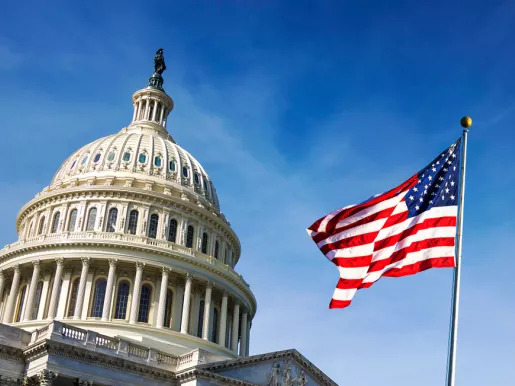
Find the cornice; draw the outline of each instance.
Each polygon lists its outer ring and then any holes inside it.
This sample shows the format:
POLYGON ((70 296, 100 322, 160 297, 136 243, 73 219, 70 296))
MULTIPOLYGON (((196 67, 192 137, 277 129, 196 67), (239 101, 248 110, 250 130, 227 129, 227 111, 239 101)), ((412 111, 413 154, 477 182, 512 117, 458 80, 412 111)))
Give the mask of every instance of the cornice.
POLYGON ((0 358, 15 362, 24 363, 23 353, 22 349, 16 348, 2 344, 0 344, 0 358))
POLYGON ((244 386, 260 386, 257 384, 248 382, 225 376, 207 371, 202 369, 194 368, 176 374, 176 380, 182 382, 180 383, 198 379, 210 379, 218 381, 223 383, 221 384, 244 386))

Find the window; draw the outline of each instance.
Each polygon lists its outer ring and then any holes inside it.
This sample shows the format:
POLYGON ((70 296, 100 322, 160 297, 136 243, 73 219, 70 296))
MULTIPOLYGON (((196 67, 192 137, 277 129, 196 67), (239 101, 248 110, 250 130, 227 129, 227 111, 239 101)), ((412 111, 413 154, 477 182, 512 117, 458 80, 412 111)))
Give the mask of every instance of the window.
POLYGON ((162 104, 158 103, 156 109, 156 117, 155 121, 159 122, 160 120, 161 109, 161 105, 162 104))
POLYGON ((102 154, 98 153, 95 155, 93 162, 96 163, 98 163, 100 159, 101 155, 102 154))
POLYGON ((176 164, 174 160, 171 160, 169 163, 169 167, 170 171, 175 172, 176 170, 176 164))
POLYGON ((144 164, 146 163, 147 158, 146 154, 142 153, 140 154, 138 159, 139 163, 144 164))
POLYGON ((93 231, 95 228, 96 217, 97 213, 97 209, 94 207, 89 210, 87 226, 86 230, 89 231, 93 231))
POLYGON ((128 228, 128 233, 131 234, 135 235, 137 230, 137 226, 139 213, 137 210, 132 210, 129 215, 128 228))
POLYGON ((154 106, 152 105, 149 106, 149 111, 148 120, 153 120, 153 116, 154 106))
POLYGON ((45 217, 42 217, 40 220, 38 230, 38 234, 42 234, 44 229, 45 221, 45 217))
POLYGON ((72 210, 69 217, 68 230, 69 232, 73 232, 75 230, 75 226, 77 217, 77 213, 78 213, 77 209, 73 209, 75 210, 72 210))
POLYGON ((37 318, 42 294, 43 282, 39 282, 37 286, 35 296, 33 308, 31 318, 31 320, 36 320, 37 318))
POLYGON ((141 290, 139 310, 138 317, 138 322, 148 323, 152 290, 151 286, 147 284, 142 286, 141 290))
POLYGON ((187 166, 183 166, 182 171, 183 177, 188 178, 189 174, 189 171, 187 166))
POLYGON ((129 162, 131 157, 131 153, 129 152, 125 152, 123 155, 122 160, 125 162, 129 162))
POLYGON ((85 165, 88 159, 89 155, 87 153, 83 158, 81 162, 81 165, 85 165))
POLYGON ((75 166, 77 159, 75 159, 72 163, 71 167, 70 165, 70 170, 73 169, 74 165, 75 166))
POLYGON ((150 218, 150 222, 149 226, 148 237, 156 239, 157 233, 159 217, 157 214, 152 214, 150 218))
POLYGON ((111 208, 108 213, 108 220, 106 230, 108 232, 115 232, 115 230, 117 219, 118 210, 115 208, 111 208))
POLYGON ((160 156, 156 156, 154 159, 154 165, 157 167, 161 167, 162 165, 162 158, 160 156))
POLYGON ((20 295, 18 304, 18 308, 16 313, 15 322, 20 322, 20 321, 22 318, 22 314, 24 306, 27 287, 26 284, 20 291, 20 295))
POLYGON ((164 315, 163 326, 167 327, 171 327, 171 320, 173 301, 173 295, 172 291, 168 288, 166 296, 165 311, 164 315))
POLYGON ((95 289, 93 305, 91 312, 91 317, 102 317, 103 305, 105 300, 106 286, 107 282, 105 281, 107 280, 102 278, 97 280, 95 285, 95 289))
POLYGON ((212 328, 211 341, 215 343, 216 343, 218 334, 218 310, 215 308, 213 312, 213 324, 212 328))
POLYGON ((201 252, 205 254, 207 254, 208 239, 208 235, 205 233, 203 233, 202 237, 201 252))
POLYGON ((200 301, 199 310, 198 329, 198 334, 197 336, 201 338, 202 337, 203 327, 204 312, 205 304, 204 300, 202 300, 200 301))
POLYGON ((177 222, 175 219, 171 219, 169 222, 169 226, 168 241, 172 242, 176 242, 177 228, 177 222))
POLYGON ((60 217, 60 212, 58 212, 54 214, 53 222, 52 226, 51 233, 56 233, 58 229, 60 217))
POLYGON ((200 177, 198 173, 196 171, 194 174, 194 183, 197 185, 201 184, 200 183, 200 177))
POLYGON ((115 156, 115 152, 113 151, 112 151, 108 154, 107 159, 107 161, 112 162, 114 160, 115 156))
POLYGON ((192 248, 193 246, 194 229, 193 226, 189 225, 187 229, 186 246, 188 248, 192 248))
POLYGON ((71 291, 70 293, 70 297, 67 315, 68 317, 72 317, 74 315, 74 311, 77 298, 79 284, 80 278, 76 278, 72 283, 71 291))
POLYGON ((117 298, 115 308, 115 314, 114 319, 126 319, 128 299, 130 286, 129 282, 125 281, 121 281, 118 286, 117 298))
POLYGON ((217 239, 215 242, 215 245, 214 256, 217 260, 219 256, 219 243, 217 239))

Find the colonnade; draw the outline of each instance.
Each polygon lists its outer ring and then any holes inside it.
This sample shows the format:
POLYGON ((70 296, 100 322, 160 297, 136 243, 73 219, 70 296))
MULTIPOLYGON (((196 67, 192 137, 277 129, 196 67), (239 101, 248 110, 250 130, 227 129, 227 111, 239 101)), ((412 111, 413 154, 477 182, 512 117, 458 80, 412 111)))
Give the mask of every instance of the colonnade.
POLYGON ((98 319, 104 322, 126 322, 130 324, 143 324, 158 329, 170 329, 185 334, 193 335, 226 347, 241 356, 248 356, 251 323, 248 309, 232 294, 206 279, 186 274, 181 276, 171 284, 170 275, 179 276, 171 268, 138 262, 98 259, 82 257, 78 266, 78 260, 58 258, 54 262, 37 260, 0 271, 0 320, 6 323, 28 322, 32 320, 45 320, 62 319, 85 320, 98 319), (127 296, 120 295, 120 283, 125 280, 127 296), (119 269, 120 264, 134 276, 126 278, 127 272, 122 276, 119 269), (107 261, 108 265, 107 277, 103 272, 107 261), (173 302, 168 298, 173 289, 173 302), (80 271, 80 278, 72 275, 80 271), (214 288, 217 296, 215 300, 214 288))

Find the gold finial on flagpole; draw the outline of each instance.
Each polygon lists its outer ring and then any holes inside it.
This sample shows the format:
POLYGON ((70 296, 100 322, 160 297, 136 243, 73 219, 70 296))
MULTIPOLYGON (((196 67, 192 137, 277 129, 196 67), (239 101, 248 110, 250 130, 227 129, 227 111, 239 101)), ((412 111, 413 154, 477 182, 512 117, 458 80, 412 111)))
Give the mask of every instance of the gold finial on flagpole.
POLYGON ((470 127, 472 124, 472 119, 468 116, 464 116, 461 120, 460 122, 462 127, 466 129, 470 127))

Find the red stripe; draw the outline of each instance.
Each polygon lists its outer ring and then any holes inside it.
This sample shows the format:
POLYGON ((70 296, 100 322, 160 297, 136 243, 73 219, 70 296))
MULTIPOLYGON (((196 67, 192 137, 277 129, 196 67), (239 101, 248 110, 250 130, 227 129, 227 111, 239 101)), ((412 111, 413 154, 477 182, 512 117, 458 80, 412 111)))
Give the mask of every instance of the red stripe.
POLYGON ((337 285, 337 288, 342 289, 352 289, 357 288, 362 284, 363 280, 364 279, 348 279, 340 278, 337 285))
POLYGON ((329 307, 330 309, 337 308, 343 308, 348 307, 351 303, 351 301, 349 300, 344 301, 340 300, 332 299, 331 300, 329 307))
POLYGON ((392 236, 379 241, 375 242, 374 247, 374 251, 378 251, 384 248, 395 245, 400 241, 408 237, 416 234, 420 230, 438 227, 445 227, 456 226, 456 216, 445 216, 447 217, 442 217, 425 219, 424 222, 416 223, 417 219, 415 216, 413 219, 414 226, 411 227, 398 234, 392 236))
POLYGON ((331 261, 339 267, 348 268, 365 267, 370 265, 372 259, 372 255, 366 255, 368 256, 363 256, 348 258, 335 258, 331 261))
POLYGON ((434 258, 425 260, 409 265, 405 266, 401 268, 396 268, 388 271, 383 274, 383 276, 396 277, 406 276, 415 274, 431 268, 455 268, 455 263, 453 255, 448 257, 434 258))
POLYGON ((371 264, 368 272, 374 272, 382 270, 389 265, 397 262, 405 258, 408 253, 417 252, 429 248, 444 246, 454 246, 455 241, 455 237, 449 237, 445 238, 439 237, 441 238, 435 238, 422 240, 417 242, 414 242, 408 246, 400 250, 396 251, 391 254, 389 258, 373 262, 371 264))
POLYGON ((323 254, 327 254, 331 250, 347 248, 359 246, 372 243, 375 239, 377 237, 378 231, 375 232, 367 233, 349 237, 341 240, 336 241, 332 243, 323 245, 320 249, 323 254))
POLYGON ((385 223, 383 227, 383 229, 403 222, 407 220, 410 213, 406 210, 405 212, 400 213, 392 215, 391 215, 385 223))

